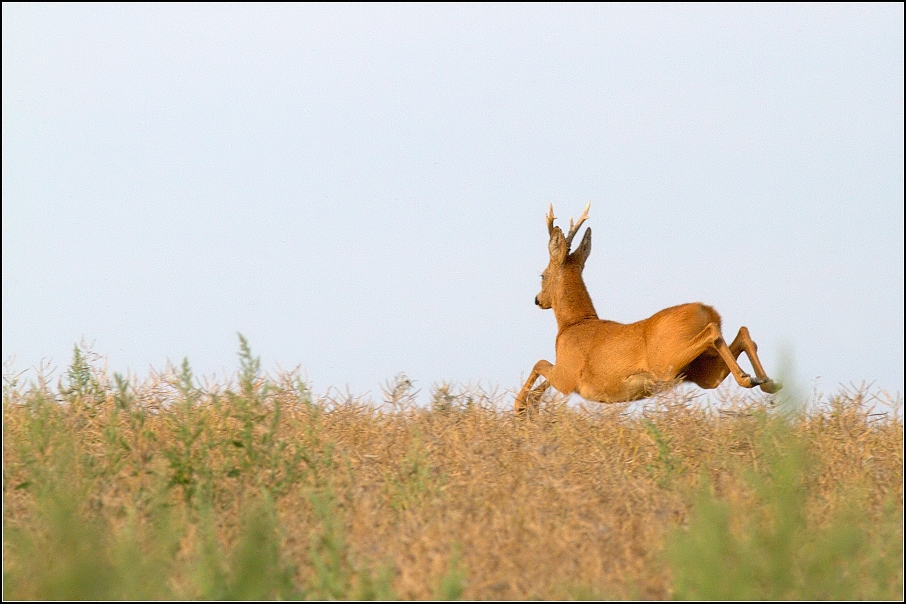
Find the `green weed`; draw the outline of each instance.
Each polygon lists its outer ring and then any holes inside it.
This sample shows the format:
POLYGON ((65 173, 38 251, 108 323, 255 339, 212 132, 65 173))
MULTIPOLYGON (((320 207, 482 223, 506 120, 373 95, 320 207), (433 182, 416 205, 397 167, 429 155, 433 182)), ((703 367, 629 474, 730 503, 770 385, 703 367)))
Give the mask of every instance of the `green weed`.
POLYGON ((826 523, 820 525, 808 517, 808 483, 815 468, 815 461, 808 456, 804 441, 794 434, 783 417, 768 419, 761 441, 761 453, 765 462, 760 472, 750 471, 744 474, 754 496, 749 500, 729 501, 716 495, 706 475, 702 479, 689 526, 675 531, 668 545, 668 554, 675 578, 676 598, 694 600, 768 600, 787 599, 810 600, 874 600, 897 599, 902 592, 902 574, 896 573, 902 562, 902 519, 887 511, 878 518, 866 518, 852 499, 826 523))

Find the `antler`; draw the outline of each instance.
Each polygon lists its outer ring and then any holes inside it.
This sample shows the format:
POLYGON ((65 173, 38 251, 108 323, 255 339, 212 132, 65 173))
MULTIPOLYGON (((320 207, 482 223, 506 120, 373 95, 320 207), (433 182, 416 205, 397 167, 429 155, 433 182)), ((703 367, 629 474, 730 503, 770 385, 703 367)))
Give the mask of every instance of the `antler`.
POLYGON ((552 202, 549 207, 549 212, 546 218, 549 234, 549 235, 553 234, 554 225, 553 225, 555 218, 552 206, 552 202))
MULTIPOLYGON (((589 201, 578 221, 574 225, 572 218, 570 220, 570 228, 569 233, 566 238, 566 249, 569 250, 573 239, 579 229, 588 217, 588 212, 590 205, 590 201, 589 201)), ((552 225, 552 220, 553 216, 551 210, 551 214, 549 218, 549 224, 552 225)))

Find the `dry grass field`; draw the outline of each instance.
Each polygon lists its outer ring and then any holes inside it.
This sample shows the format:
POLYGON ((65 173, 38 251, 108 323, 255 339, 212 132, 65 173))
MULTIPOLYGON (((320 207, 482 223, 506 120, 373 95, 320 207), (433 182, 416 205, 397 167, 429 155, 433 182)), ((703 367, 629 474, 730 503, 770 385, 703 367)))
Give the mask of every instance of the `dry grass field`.
POLYGON ((598 599, 903 599, 903 403, 866 390, 844 391, 806 407, 772 406, 770 396, 729 386, 716 392, 682 388, 641 406, 569 404, 557 396, 546 399, 539 414, 520 421, 512 413, 513 394, 437 385, 429 407, 414 405, 412 385, 402 376, 387 384, 383 402, 345 397, 315 397, 295 373, 266 377, 242 339, 239 372, 231 383, 200 386, 186 362, 140 383, 109 375, 82 349, 57 385, 5 379, 3 399, 3 599, 598 599))

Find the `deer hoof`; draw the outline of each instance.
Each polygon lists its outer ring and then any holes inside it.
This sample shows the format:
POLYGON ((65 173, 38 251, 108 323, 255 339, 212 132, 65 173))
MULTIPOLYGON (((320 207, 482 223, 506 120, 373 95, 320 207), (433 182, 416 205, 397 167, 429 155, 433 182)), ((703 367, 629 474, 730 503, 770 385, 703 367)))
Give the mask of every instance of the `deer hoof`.
POLYGON ((752 388, 761 384, 762 384, 762 380, 760 380, 756 377, 753 377, 743 371, 740 378, 738 381, 741 386, 747 388, 752 388))
POLYGON ((760 385, 760 389, 765 392, 771 394, 775 393, 782 389, 782 383, 767 379, 760 385))

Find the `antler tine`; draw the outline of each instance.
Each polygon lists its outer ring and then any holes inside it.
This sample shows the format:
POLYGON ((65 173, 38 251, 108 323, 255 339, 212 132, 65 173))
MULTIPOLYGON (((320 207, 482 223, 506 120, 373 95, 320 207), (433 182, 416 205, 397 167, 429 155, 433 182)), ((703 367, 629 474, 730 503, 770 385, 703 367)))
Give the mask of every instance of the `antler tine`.
POLYGON ((549 212, 546 218, 549 235, 553 233, 554 225, 553 225, 555 218, 552 206, 552 202, 549 207, 549 212))
POLYGON ((570 220, 570 228, 568 236, 566 237, 567 251, 571 244, 574 237, 581 226, 588 218, 588 212, 590 205, 590 200, 586 206, 583 212, 578 221, 574 225, 572 218, 570 220))

